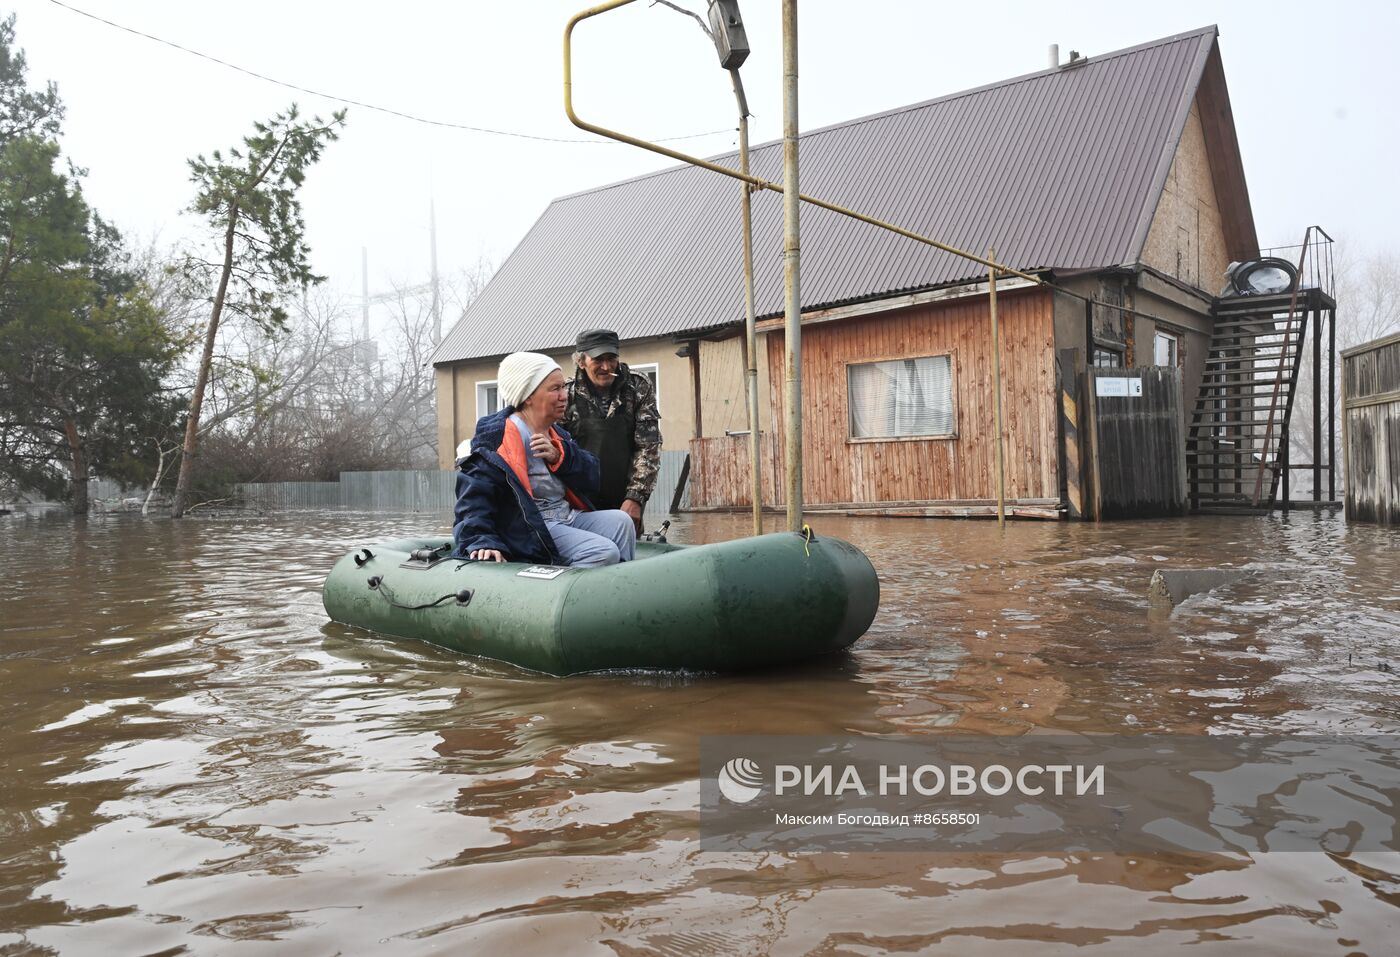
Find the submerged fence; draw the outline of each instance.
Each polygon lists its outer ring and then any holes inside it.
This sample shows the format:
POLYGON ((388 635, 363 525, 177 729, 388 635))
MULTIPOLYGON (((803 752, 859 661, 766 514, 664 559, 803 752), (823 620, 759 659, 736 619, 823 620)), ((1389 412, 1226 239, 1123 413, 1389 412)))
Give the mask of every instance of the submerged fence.
MULTIPOLYGON (((235 488, 245 505, 268 510, 322 509, 333 508, 374 511, 434 511, 450 513, 456 501, 454 470, 401 470, 369 472, 341 472, 337 482, 241 483, 235 488)), ((688 454, 684 451, 663 451, 657 483, 645 512, 647 517, 658 521, 668 513, 688 454)), ((688 494, 682 496, 681 508, 688 507, 688 494)))
POLYGON ((146 489, 133 486, 127 486, 115 480, 103 478, 96 478, 88 480, 88 495, 90 501, 95 502, 113 501, 118 502, 126 498, 139 497, 143 498, 146 494, 146 489))

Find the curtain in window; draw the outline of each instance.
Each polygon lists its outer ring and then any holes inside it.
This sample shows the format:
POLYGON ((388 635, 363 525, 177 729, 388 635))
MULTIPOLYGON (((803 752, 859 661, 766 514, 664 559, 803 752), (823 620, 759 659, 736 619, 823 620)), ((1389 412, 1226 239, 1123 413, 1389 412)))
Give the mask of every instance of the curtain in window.
POLYGON ((889 437, 949 434, 953 432, 953 419, 950 360, 948 356, 933 356, 848 366, 848 384, 851 436, 857 438, 889 437))
POLYGON ((1123 366, 1123 360, 1122 353, 1115 350, 1095 347, 1093 354, 1093 366, 1104 368, 1118 368, 1123 366))

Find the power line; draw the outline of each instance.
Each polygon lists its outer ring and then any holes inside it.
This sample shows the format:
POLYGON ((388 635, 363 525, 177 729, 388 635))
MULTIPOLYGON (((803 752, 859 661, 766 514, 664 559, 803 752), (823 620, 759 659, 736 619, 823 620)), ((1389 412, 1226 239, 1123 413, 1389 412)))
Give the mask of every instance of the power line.
MULTIPOLYGON (((612 140, 559 138, 481 127, 422 117, 394 109, 319 91, 273 78, 179 44, 106 19, 58 0, 49 0, 52 4, 113 28, 153 41, 266 82, 296 91, 428 125, 545 142, 580 144, 596 144, 617 142, 612 140)), ((1128 314, 1165 322, 1157 316, 1120 305, 1101 301, 1073 291, 1041 278, 1038 285, 1082 301, 1128 314)), ((691 139, 731 132, 728 128, 658 139, 652 142, 665 142, 691 139)), ((382 294, 373 298, 379 300, 386 297, 382 294)), ((365 296, 366 304, 372 298, 365 296)))
MULTIPOLYGON (((271 77, 182 45, 106 19, 58 0, 49 0, 55 5, 92 20, 136 36, 144 38, 269 83, 299 92, 427 125, 544 142, 594 145, 614 142, 609 140, 550 137, 513 131, 481 127, 423 117, 398 110, 312 89, 271 77)), ((663 138, 659 142, 686 140, 732 132, 728 127, 706 132, 663 138)))

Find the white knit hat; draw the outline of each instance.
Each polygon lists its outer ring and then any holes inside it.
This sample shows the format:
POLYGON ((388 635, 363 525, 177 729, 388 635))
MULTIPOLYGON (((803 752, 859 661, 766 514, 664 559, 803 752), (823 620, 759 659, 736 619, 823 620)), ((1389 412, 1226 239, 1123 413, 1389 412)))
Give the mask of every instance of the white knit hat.
POLYGON ((498 397, 502 404, 517 408, 527 399, 551 372, 561 369, 556 361, 545 355, 529 352, 521 352, 508 355, 501 362, 498 369, 498 397))

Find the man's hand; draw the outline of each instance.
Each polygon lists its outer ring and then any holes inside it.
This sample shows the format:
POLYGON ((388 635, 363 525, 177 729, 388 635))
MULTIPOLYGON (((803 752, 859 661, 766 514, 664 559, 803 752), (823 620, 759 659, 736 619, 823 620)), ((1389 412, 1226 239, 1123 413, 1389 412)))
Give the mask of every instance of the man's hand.
POLYGON ((491 561, 502 563, 507 561, 500 550, 490 549, 480 549, 469 552, 469 558, 478 561, 491 561))
POLYGON ((553 443, 549 435, 544 433, 536 433, 531 435, 531 451, 548 465, 553 465, 558 462, 561 457, 560 451, 553 443))
POLYGON ((621 510, 632 518, 635 527, 638 534, 641 534, 643 506, 637 502, 631 499, 625 499, 621 505, 621 510))

